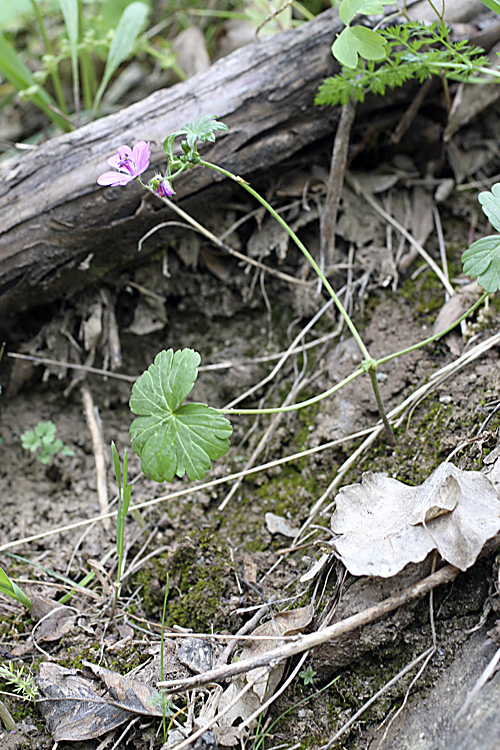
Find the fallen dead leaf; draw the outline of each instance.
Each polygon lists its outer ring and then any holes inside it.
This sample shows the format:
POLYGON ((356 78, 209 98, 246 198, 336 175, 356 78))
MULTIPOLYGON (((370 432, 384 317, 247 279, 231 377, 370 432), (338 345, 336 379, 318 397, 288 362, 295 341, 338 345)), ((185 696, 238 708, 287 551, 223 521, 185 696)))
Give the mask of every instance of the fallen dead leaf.
POLYGON ((85 663, 107 688, 103 695, 98 694, 94 681, 83 678, 73 669, 67 669, 51 662, 43 662, 40 666, 35 679, 35 683, 40 695, 36 702, 38 709, 46 721, 50 732, 55 742, 68 741, 81 741, 95 738, 119 726, 137 715, 162 717, 158 694, 149 686, 92 664, 85 663))
POLYGON ((463 571, 473 565, 487 540, 493 537, 500 529, 500 499, 491 481, 483 473, 461 470, 450 463, 443 463, 420 486, 411 487, 380 473, 365 473, 360 484, 343 487, 337 495, 337 506, 331 520, 331 528, 338 537, 332 544, 333 550, 353 575, 389 577, 396 575, 410 562, 422 562, 432 550, 437 550, 443 559, 463 571))

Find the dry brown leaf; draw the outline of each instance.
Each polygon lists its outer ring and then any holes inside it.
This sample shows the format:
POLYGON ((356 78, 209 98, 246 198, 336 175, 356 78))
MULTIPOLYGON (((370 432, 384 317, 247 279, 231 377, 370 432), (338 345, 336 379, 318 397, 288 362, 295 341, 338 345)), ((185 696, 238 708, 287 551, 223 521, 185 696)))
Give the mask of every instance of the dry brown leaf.
POLYGON ((32 616, 35 621, 39 622, 36 632, 36 642, 59 640, 65 634, 72 631, 75 626, 77 616, 72 608, 66 607, 61 605, 56 601, 42 595, 34 593, 30 596, 32 603, 32 616))
POLYGON ((494 536, 500 529, 500 499, 493 485, 485 475, 478 472, 462 471, 450 463, 443 463, 420 486, 411 487, 380 473, 368 473, 363 475, 361 483, 342 488, 337 496, 337 506, 331 520, 331 529, 340 536, 332 543, 334 550, 352 574, 386 577, 394 576, 410 562, 421 562, 435 548, 443 559, 462 570, 466 570, 474 564, 486 541, 494 536))
POLYGON ((106 692, 102 696, 97 693, 93 682, 79 676, 76 670, 67 669, 49 662, 45 662, 40 665, 35 682, 41 696, 36 701, 38 709, 47 722, 49 730, 55 742, 66 741, 81 741, 95 738, 119 726, 137 715, 163 716, 155 702, 158 698, 154 691, 147 685, 94 665, 86 664, 106 684, 106 692))

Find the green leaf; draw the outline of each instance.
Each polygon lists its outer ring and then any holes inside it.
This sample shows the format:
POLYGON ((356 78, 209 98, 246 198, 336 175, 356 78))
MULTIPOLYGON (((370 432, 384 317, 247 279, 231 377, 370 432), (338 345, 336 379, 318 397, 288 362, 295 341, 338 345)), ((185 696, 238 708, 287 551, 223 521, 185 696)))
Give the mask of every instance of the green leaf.
POLYGON ((21 436, 21 442, 23 448, 32 452, 36 451, 41 445, 41 441, 34 431, 29 430, 24 432, 21 436))
POLYGON ((127 57, 130 53, 134 43, 143 27, 149 12, 148 6, 142 2, 132 2, 123 12, 117 25, 109 51, 103 76, 94 101, 94 110, 97 109, 108 84, 111 78, 119 66, 127 57))
POLYGON ((350 27, 345 27, 337 37, 331 48, 332 53, 335 58, 342 65, 349 68, 356 68, 358 63, 358 54, 354 45, 350 27))
POLYGON ((41 438, 43 443, 51 442, 55 438, 56 428, 55 424, 50 421, 45 422, 38 422, 34 429, 35 434, 41 438))
POLYGON ((339 9, 339 14, 341 19, 347 27, 356 14, 373 15, 383 13, 384 9, 384 5, 390 5, 394 4, 393 0, 342 0, 339 9))
POLYGON ((488 292, 492 293, 500 289, 500 235, 494 235, 482 238, 473 243, 462 255, 463 270, 466 275, 472 278, 477 278, 478 283, 488 292))
POLYGON ((73 90, 75 111, 78 111, 79 103, 79 82, 78 59, 79 23, 78 0, 60 0, 60 6, 63 15, 70 46, 71 61, 73 82, 73 90))
POLYGON ((0 593, 1 593, 17 601, 31 611, 32 606, 31 602, 27 595, 13 582, 0 566, 0 593))
POLYGON ((351 27, 352 35, 356 41, 359 55, 365 59, 377 61, 384 59, 386 54, 387 41, 379 34, 371 29, 361 26, 351 27))
POLYGON ((481 0, 481 1, 485 6, 499 15, 500 15, 500 3, 496 0, 481 0))
POLYGON ((492 187, 491 191, 484 191, 479 194, 478 199, 483 211, 493 227, 498 231, 500 231, 500 183, 495 183, 492 187))
POLYGON ((185 136, 190 149, 194 148, 197 140, 204 141, 215 142, 215 132, 219 130, 222 131, 228 131, 229 128, 223 123, 218 121, 216 115, 206 115, 196 122, 187 123, 184 127, 175 133, 164 141, 164 147, 165 153, 169 153, 167 149, 170 138, 178 136, 185 136))
POLYGON ((227 453, 232 426, 217 410, 200 403, 182 404, 194 385, 200 360, 199 354, 191 349, 184 349, 175 352, 171 349, 159 353, 152 364, 134 384, 130 401, 130 409, 138 416, 133 422, 130 429, 133 450, 141 459, 143 472, 159 482, 172 480, 175 475, 182 477, 185 473, 191 480, 203 478, 211 466, 211 461, 227 453))
POLYGON ((353 69, 357 67, 358 63, 358 54, 363 58, 367 60, 381 60, 385 58, 386 54, 387 41, 381 35, 374 31, 362 26, 356 26, 352 27, 346 26, 338 36, 332 47, 332 55, 344 66, 353 69))

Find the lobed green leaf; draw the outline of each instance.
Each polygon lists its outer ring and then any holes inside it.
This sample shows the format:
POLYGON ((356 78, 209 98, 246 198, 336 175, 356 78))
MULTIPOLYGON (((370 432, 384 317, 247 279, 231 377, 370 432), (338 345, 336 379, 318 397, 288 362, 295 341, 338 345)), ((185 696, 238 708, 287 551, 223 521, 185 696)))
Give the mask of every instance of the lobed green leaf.
POLYGON ((479 194, 478 199, 483 211, 493 227, 498 231, 500 231, 500 183, 495 183, 492 187, 491 191, 484 191, 479 194))
POLYGON ((182 404, 196 381, 200 355, 191 349, 171 350, 159 352, 152 364, 134 384, 130 401, 130 408, 137 417, 131 425, 130 432, 133 450, 141 459, 143 472, 159 482, 172 480, 175 475, 182 477, 185 473, 191 480, 203 478, 211 466, 211 461, 225 454, 229 448, 229 438, 232 432, 232 426, 217 410, 200 403, 182 404))
POLYGON ((478 283, 488 292, 492 293, 500 289, 500 235, 494 235, 482 238, 473 243, 462 255, 463 270, 466 275, 472 278, 477 278, 478 283))
POLYGON ((223 123, 218 121, 216 115, 207 115, 194 122, 190 122, 167 138, 164 142, 164 150, 167 156, 171 153, 173 141, 177 136, 186 136, 186 141, 190 149, 195 149, 196 141, 207 142, 215 142, 215 131, 228 131, 228 127, 223 123))

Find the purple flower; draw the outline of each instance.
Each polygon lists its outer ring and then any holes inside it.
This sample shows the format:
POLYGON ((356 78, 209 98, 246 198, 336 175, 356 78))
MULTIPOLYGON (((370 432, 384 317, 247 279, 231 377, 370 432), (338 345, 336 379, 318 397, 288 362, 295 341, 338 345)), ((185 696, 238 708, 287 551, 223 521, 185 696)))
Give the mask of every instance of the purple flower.
POLYGON ((124 186, 141 174, 149 167, 150 153, 149 142, 140 141, 134 145, 133 149, 126 145, 121 146, 117 148, 117 153, 108 159, 107 163, 119 172, 106 172, 100 175, 97 180, 98 184, 104 186, 124 186))

